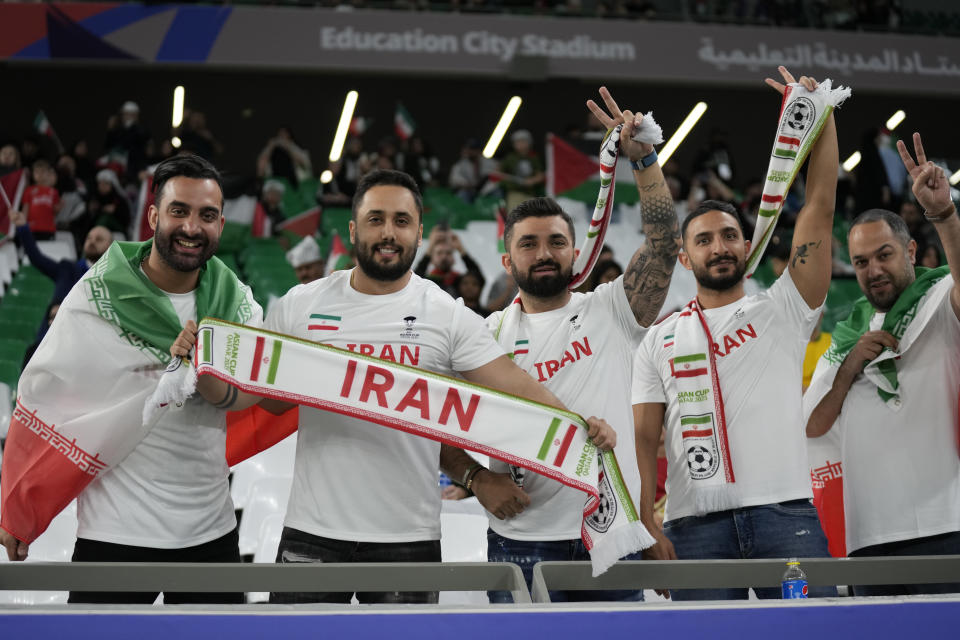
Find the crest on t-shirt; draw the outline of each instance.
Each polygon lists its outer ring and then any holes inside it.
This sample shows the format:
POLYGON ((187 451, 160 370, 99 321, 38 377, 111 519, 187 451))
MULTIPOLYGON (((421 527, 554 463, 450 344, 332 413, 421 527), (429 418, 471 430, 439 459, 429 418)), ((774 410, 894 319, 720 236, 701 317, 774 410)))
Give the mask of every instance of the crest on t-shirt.
POLYGON ((578 321, 579 317, 579 314, 575 314, 577 315, 572 316, 569 321, 573 330, 580 330, 582 324, 578 321))

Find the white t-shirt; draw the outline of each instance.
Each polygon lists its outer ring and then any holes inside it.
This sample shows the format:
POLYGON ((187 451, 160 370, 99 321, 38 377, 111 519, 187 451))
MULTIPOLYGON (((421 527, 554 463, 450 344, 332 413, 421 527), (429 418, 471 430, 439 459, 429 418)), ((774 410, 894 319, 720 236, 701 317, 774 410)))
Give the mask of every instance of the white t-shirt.
MULTIPOLYGON (((834 430, 839 430, 844 467, 843 484, 847 553, 871 545, 960 531, 960 461, 956 441, 958 418, 957 394, 960 385, 960 327, 947 294, 922 332, 896 363, 902 405, 898 413, 891 410, 879 397, 876 386, 862 376, 858 377, 847 394, 834 430)), ((870 323, 870 330, 880 330, 884 314, 877 313, 870 323)), ((949 276, 935 286, 953 286, 949 276)))
MULTIPOLYGON (((401 542, 440 539, 439 443, 351 417, 301 406, 293 486, 284 525, 318 536, 342 540, 370 542, 401 542)), ((277 302, 266 322, 267 329, 446 374, 478 368, 503 355, 477 315, 453 299, 433 283, 412 274, 409 284, 397 293, 369 296, 350 287, 351 271, 338 271, 323 279, 295 287, 277 302)))
MULTIPOLYGON (((527 340, 528 353, 515 355, 515 363, 548 388, 570 409, 586 418, 596 416, 604 419, 616 430, 618 442, 615 451, 627 486, 635 503, 639 501, 640 479, 636 461, 632 409, 629 403, 632 355, 647 330, 637 323, 626 296, 621 277, 610 283, 600 285, 592 294, 573 293, 568 303, 562 308, 535 314, 522 313, 516 340, 527 340)), ((488 514, 490 527, 504 537, 519 540, 558 540, 579 539, 585 498, 582 492, 535 473, 525 471, 523 489, 530 497, 531 503, 521 515, 502 521, 488 514)), ((495 332, 503 311, 492 314, 487 320, 488 327, 495 332)), ((510 470, 505 463, 491 459, 490 468, 497 473, 510 470)))
MULTIPOLYGON (((180 407, 172 406, 130 454, 118 465, 91 483, 78 497, 78 537, 112 543, 154 548, 173 549, 190 547, 214 540, 230 532, 236 525, 228 480, 229 470, 225 456, 226 428, 225 413, 196 395, 180 407)), ((182 324, 191 319, 197 321, 195 292, 168 295, 182 324)), ((260 327, 262 318, 259 306, 249 299, 256 312, 249 324, 260 327)))
MULTIPOLYGON (((732 463, 736 485, 744 507, 812 497, 801 405, 802 395, 802 363, 809 337, 819 317, 820 309, 809 309, 787 271, 767 290, 724 306, 703 311, 713 339, 717 370, 723 398, 732 463)), ((672 340, 678 316, 674 314, 650 330, 637 352, 634 367, 633 403, 665 403, 666 449, 668 463, 666 521, 695 514, 694 499, 679 423, 680 416, 675 379, 671 374, 670 360, 674 355, 672 340)))

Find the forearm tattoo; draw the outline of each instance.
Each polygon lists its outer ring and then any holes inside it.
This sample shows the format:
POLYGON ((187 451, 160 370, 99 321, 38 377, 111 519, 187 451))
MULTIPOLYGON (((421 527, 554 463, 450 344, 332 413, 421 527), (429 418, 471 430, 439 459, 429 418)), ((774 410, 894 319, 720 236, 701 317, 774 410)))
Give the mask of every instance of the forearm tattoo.
POLYGON ((679 225, 673 200, 664 181, 639 187, 643 232, 645 236, 645 243, 634 255, 624 275, 624 287, 637 322, 643 326, 650 326, 658 318, 670 284, 680 247, 679 225))
POLYGON ((820 247, 823 241, 817 241, 798 245, 796 247, 796 251, 791 263, 791 268, 795 269, 798 264, 806 264, 808 260, 812 258, 811 251, 820 247))
POLYGON ((223 399, 213 406, 219 409, 225 409, 233 406, 238 396, 238 391, 236 387, 228 386, 228 387, 223 399))

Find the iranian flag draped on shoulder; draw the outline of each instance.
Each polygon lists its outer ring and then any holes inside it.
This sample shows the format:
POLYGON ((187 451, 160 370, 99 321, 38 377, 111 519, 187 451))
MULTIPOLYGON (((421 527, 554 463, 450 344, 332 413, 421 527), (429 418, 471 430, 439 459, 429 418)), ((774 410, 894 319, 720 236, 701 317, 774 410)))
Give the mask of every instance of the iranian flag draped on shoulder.
MULTIPOLYGON (((144 403, 153 393, 170 360, 169 349, 182 327, 169 297, 149 280, 140 267, 152 248, 152 241, 140 243, 115 243, 68 293, 51 328, 21 376, 5 449, 2 470, 0 527, 29 545, 46 529, 52 519, 92 481, 123 461, 163 416, 163 411, 147 424, 142 420, 144 403)), ((213 316, 244 324, 262 324, 262 311, 248 288, 215 256, 202 267, 195 295, 198 316, 213 316)))

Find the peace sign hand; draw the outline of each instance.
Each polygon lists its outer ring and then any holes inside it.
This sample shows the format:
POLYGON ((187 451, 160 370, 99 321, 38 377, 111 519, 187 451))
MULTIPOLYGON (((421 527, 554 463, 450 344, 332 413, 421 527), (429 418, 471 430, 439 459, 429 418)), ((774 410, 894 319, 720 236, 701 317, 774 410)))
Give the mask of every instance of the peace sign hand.
POLYGON ((915 163, 902 139, 897 141, 897 147, 902 161, 904 165, 914 182, 912 190, 921 206, 933 217, 938 217, 953 206, 950 194, 950 186, 942 169, 933 163, 927 160, 920 135, 917 131, 913 135, 914 149, 917 159, 915 163))
POLYGON ((639 127, 644 115, 640 113, 635 113, 628 110, 622 112, 606 87, 600 87, 599 92, 610 114, 609 116, 594 100, 588 100, 586 104, 588 108, 597 118, 606 129, 610 130, 622 123, 624 124, 620 137, 620 150, 626 154, 632 162, 637 162, 654 151, 654 147, 650 144, 636 141, 631 139, 639 127))

